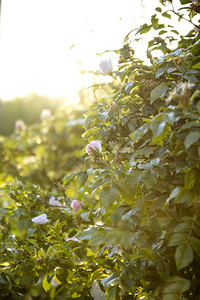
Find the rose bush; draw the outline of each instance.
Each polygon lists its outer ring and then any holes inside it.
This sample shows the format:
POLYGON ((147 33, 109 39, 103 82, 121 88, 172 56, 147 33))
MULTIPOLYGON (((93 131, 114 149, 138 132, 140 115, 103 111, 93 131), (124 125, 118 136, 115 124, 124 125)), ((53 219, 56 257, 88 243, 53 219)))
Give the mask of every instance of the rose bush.
POLYGON ((157 13, 151 17, 151 24, 143 24, 136 32, 136 39, 150 30, 155 30, 154 38, 149 42, 147 55, 151 63, 147 64, 135 57, 129 38, 128 34, 123 47, 115 52, 119 55, 119 67, 109 85, 112 90, 112 94, 109 99, 102 99, 85 114, 83 139, 84 143, 82 152, 85 162, 80 168, 67 174, 57 188, 41 186, 27 181, 25 177, 3 187, 1 191, 3 202, 0 212, 1 218, 1 243, 0 248, 1 256, 0 289, 2 298, 17 299, 127 299, 172 300, 199 299, 200 295, 200 220, 200 189, 199 185, 200 163, 200 68, 199 53, 200 34, 193 31, 194 24, 198 29, 200 24, 192 19, 198 17, 199 3, 187 0, 180 0, 181 10, 175 11, 173 5, 170 11, 163 11, 160 6, 155 10, 168 20, 173 12, 181 18, 186 18, 188 12, 191 30, 186 36, 179 36, 177 31, 170 25, 160 23, 157 13), (32 220, 45 215, 46 224, 34 224, 32 220), (177 47, 170 50, 170 41, 178 41, 177 47), (159 58, 154 55, 156 49, 163 53, 159 58), (54 205, 56 200, 63 205, 54 205))

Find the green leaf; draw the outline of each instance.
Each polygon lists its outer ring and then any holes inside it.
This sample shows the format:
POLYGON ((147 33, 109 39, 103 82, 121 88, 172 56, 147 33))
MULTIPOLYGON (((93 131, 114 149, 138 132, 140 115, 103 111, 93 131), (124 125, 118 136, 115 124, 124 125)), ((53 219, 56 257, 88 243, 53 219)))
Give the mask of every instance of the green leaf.
POLYGON ((113 286, 109 287, 106 291, 106 300, 120 300, 120 296, 119 295, 120 289, 118 285, 113 286))
POLYGON ((155 10, 160 13, 162 12, 162 9, 160 7, 156 7, 155 10))
POLYGON ((1 286, 3 284, 8 284, 8 283, 2 276, 1 274, 0 276, 0 282, 1 286))
POLYGON ((192 170, 188 172, 185 176, 185 187, 190 190, 194 187, 196 180, 196 172, 195 174, 194 170, 192 170))
POLYGON ((193 256, 193 251, 190 245, 189 244, 185 244, 183 245, 179 245, 176 250, 175 255, 175 259, 176 265, 178 270, 180 270, 186 267, 191 263, 192 263, 194 257, 193 256))
POLYGON ((179 193, 181 189, 180 187, 177 187, 173 189, 170 195, 166 200, 166 204, 168 204, 170 200, 176 197, 179 193))
POLYGON ((100 201, 103 207, 108 208, 110 208, 114 202, 117 192, 118 192, 116 188, 106 186, 106 187, 101 190, 100 195, 100 201))
POLYGON ((145 185, 148 190, 152 188, 156 183, 157 182, 156 173, 154 171, 150 172, 152 171, 147 171, 146 173, 145 171, 144 179, 144 183, 145 185))
POLYGON ((102 113, 98 112, 97 115, 97 116, 102 123, 108 118, 108 112, 106 111, 102 113))
POLYGON ((102 231, 100 228, 98 231, 97 229, 93 235, 92 234, 90 241, 89 239, 88 245, 93 246, 98 246, 105 242, 106 235, 106 231, 102 229, 102 231))
POLYGON ((185 203, 190 206, 191 205, 195 202, 196 198, 196 197, 195 193, 191 191, 184 187, 182 188, 181 188, 178 194, 175 199, 175 202, 176 204, 185 203))
POLYGON ((69 185, 69 184, 73 179, 74 177, 83 172, 81 171, 83 170, 77 170, 64 177, 63 181, 63 185, 65 188, 65 186, 69 185))
POLYGON ((135 131, 134 132, 130 134, 130 136, 132 140, 133 141, 135 142, 136 141, 144 135, 147 131, 150 126, 149 124, 145 124, 143 125, 135 131))
POLYGON ((103 285, 104 283, 105 288, 106 288, 114 282, 114 281, 119 280, 119 275, 116 273, 114 273, 109 276, 105 278, 101 281, 102 283, 103 285))
POLYGON ((84 172, 79 173, 77 176, 76 184, 78 189, 82 188, 86 182, 88 177, 87 171, 82 171, 84 172))
POLYGON ((168 67, 163 67, 159 69, 158 70, 156 73, 155 77, 158 78, 167 70, 168 70, 168 67))
POLYGON ((94 234, 96 233, 97 229, 95 228, 90 228, 85 230, 84 230, 76 235, 77 239, 82 240, 87 240, 91 239, 94 234))
POLYGON ((184 278, 180 277, 174 277, 173 279, 173 283, 170 284, 165 288, 164 293, 174 293, 181 294, 188 290, 189 289, 191 284, 190 281, 184 278))
POLYGON ((188 235, 184 233, 177 233, 173 234, 171 238, 169 243, 169 247, 172 246, 176 246, 178 245, 186 242, 188 238, 188 235))
POLYGON ((171 15, 166 12, 164 12, 163 14, 162 12, 162 16, 167 18, 171 19, 171 15))
POLYGON ((162 120, 164 121, 153 121, 151 125, 151 129, 153 133, 156 138, 162 134, 164 130, 166 123, 166 121, 162 120))
POLYGON ((165 30, 161 30, 160 32, 159 30, 159 35, 161 35, 167 33, 167 31, 165 30))
POLYGON ((191 228, 191 225, 188 223, 186 223, 182 222, 184 223, 180 223, 174 228, 174 232, 190 232, 191 228))
POLYGON ((191 67, 194 68, 200 69, 200 62, 198 63, 196 63, 196 64, 191 67))
POLYGON ((96 134, 97 134, 97 133, 99 130, 99 128, 95 128, 97 127, 93 128, 92 128, 88 130, 84 133, 80 136, 87 139, 96 134))
POLYGON ((181 4, 184 4, 182 5, 186 4, 191 3, 191 0, 180 0, 181 4))
POLYGON ((185 140, 184 143, 187 150, 190 146, 198 141, 200 137, 200 132, 194 131, 196 132, 191 132, 187 135, 185 140))
POLYGON ((90 111, 84 115, 85 117, 84 123, 83 126, 85 130, 87 130, 92 120, 93 119, 95 118, 97 113, 95 112, 97 111, 90 111))
POLYGON ((28 237, 29 236, 30 236, 35 233, 35 231, 38 229, 36 227, 32 228, 30 226, 27 230, 28 237))
POLYGON ((142 34, 146 33, 150 30, 152 26, 150 24, 149 26, 145 23, 144 25, 137 30, 136 35, 139 33, 142 34))
POLYGON ((197 105, 197 109, 200 115, 200 101, 198 101, 197 105))
POLYGON ((48 292, 50 290, 51 286, 51 282, 49 282, 48 283, 47 278, 50 276, 46 275, 43 280, 42 283, 43 289, 44 287, 45 292, 48 292))
POLYGON ((190 237, 190 243, 192 247, 192 248, 200 257, 200 240, 194 237, 190 237))
POLYGON ((161 85, 158 86, 151 91, 150 100, 150 104, 152 104, 158 99, 163 97, 166 93, 169 88, 170 87, 161 84, 161 85))

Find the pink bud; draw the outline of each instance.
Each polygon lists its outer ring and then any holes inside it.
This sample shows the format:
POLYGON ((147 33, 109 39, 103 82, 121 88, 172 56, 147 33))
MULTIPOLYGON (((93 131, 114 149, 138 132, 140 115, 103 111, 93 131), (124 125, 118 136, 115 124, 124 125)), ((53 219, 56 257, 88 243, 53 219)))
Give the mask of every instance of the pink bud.
POLYGON ((199 28, 195 26, 193 29, 196 35, 197 33, 198 35, 198 33, 200 30, 199 28))
POLYGON ((86 151, 88 154, 89 155, 95 155, 95 152, 101 152, 102 150, 101 145, 101 141, 99 140, 92 140, 86 147, 86 151))
POLYGON ((73 210, 73 214, 74 214, 78 211, 82 209, 81 202, 80 204, 77 200, 73 200, 71 204, 72 210, 73 210))
POLYGON ((15 123, 15 128, 17 131, 21 131, 24 127, 25 125, 23 120, 17 120, 15 123))

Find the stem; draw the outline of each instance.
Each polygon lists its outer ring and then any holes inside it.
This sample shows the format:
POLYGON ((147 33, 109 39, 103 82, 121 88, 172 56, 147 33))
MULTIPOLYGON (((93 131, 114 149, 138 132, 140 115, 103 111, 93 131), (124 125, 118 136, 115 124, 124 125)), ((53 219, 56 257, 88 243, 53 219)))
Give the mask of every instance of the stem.
POLYGON ((199 30, 200 28, 200 26, 199 26, 195 24, 190 20, 189 20, 186 18, 182 16, 182 15, 175 11, 173 4, 174 3, 171 3, 172 7, 172 12, 176 15, 180 17, 180 18, 185 20, 192 24, 194 26, 198 28, 199 30))

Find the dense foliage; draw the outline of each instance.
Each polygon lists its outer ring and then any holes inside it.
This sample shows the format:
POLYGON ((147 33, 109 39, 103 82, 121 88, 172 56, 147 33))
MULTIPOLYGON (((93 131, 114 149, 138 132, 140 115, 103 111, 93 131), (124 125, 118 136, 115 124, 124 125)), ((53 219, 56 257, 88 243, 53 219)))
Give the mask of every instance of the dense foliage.
MULTIPOLYGON (((192 19, 198 17, 200 6, 199 1, 180 0, 181 8, 177 13, 174 9, 172 0, 172 10, 166 13, 164 6, 156 8, 156 12, 169 19, 172 14, 178 14, 180 19, 186 18, 197 26, 185 36, 180 36, 174 27, 161 24, 157 15, 152 15, 151 24, 145 24, 136 31, 136 38, 150 30, 155 30, 155 37, 150 41, 147 53, 150 63, 146 64, 135 56, 130 44, 130 36, 133 32, 128 35, 122 48, 116 51, 119 56, 118 70, 113 72, 110 60, 101 64, 101 74, 113 76, 109 86, 113 92, 108 97, 102 98, 85 114, 83 140, 87 148, 78 153, 81 166, 76 168, 74 159, 68 173, 60 180, 67 160, 62 157, 71 155, 73 150, 70 138, 66 143, 65 134, 75 132, 80 139, 79 131, 69 129, 64 121, 65 114, 46 120, 37 128, 27 128, 9 140, 2 140, 2 151, 4 159, 13 160, 14 175, 17 181, 2 186, 1 231, 0 291, 2 299, 150 299, 179 300, 200 298, 200 188, 199 184, 200 168, 200 46, 199 22, 192 19), (35 169, 35 179, 33 173, 34 167, 20 163, 31 148, 40 162, 35 169), (52 178, 57 187, 44 184, 43 178, 52 178), (159 50, 163 54, 158 58, 154 56, 155 50, 159 50), (178 46, 171 50, 171 43, 177 40, 178 46), (15 150, 23 144, 21 154, 15 150), (37 143, 32 145, 33 139, 37 143)), ((6 169, 1 165, 1 178, 7 180, 6 169)))

